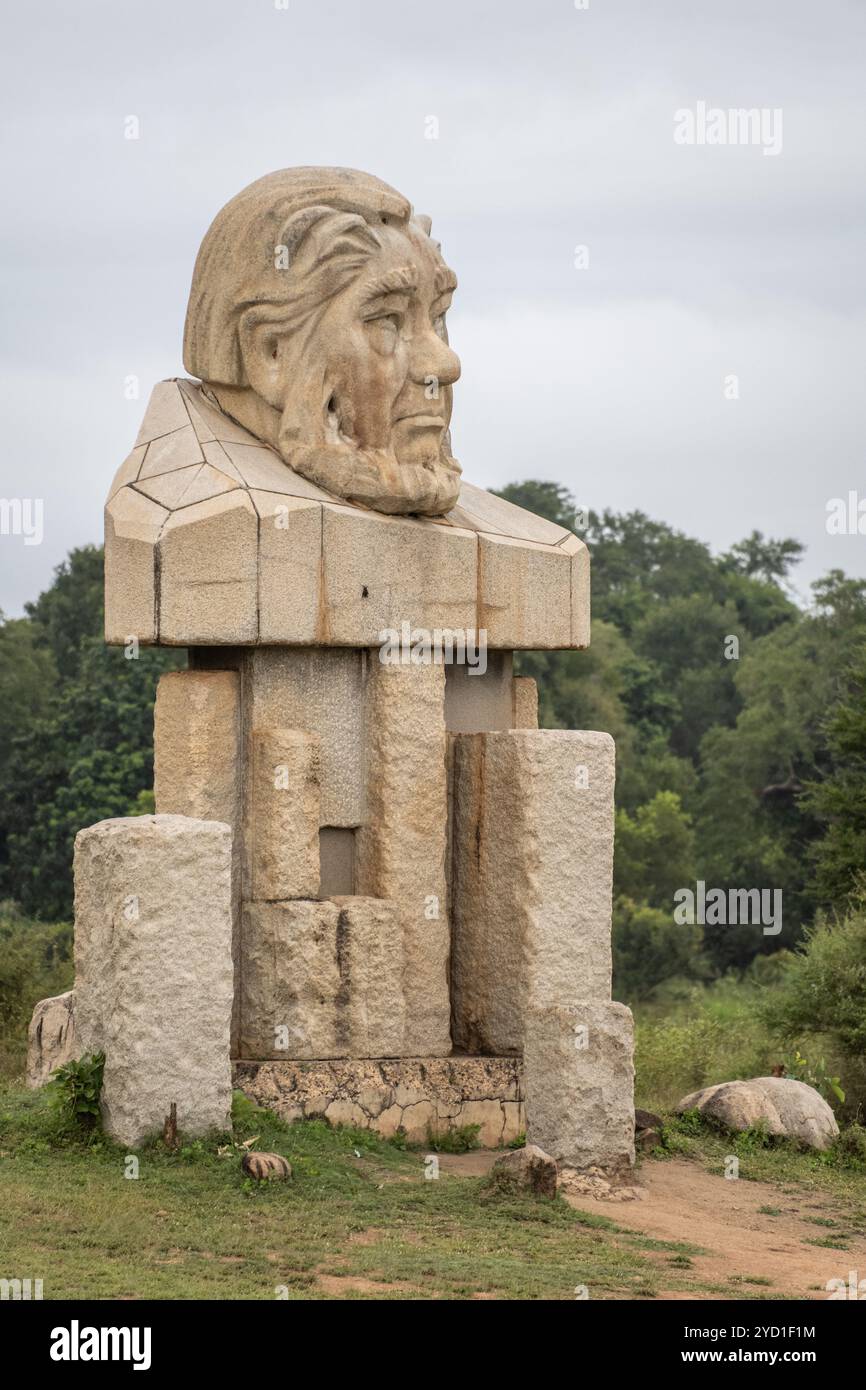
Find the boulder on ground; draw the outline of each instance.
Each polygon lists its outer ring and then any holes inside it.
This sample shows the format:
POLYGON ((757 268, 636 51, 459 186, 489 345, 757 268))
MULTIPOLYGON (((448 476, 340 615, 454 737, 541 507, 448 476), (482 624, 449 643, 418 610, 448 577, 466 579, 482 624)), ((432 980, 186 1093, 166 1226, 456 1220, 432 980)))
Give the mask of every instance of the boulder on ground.
POLYGON ((73 1059, 77 1054, 74 1020, 75 991, 71 990, 61 995, 43 1000, 36 1004, 29 1027, 26 1078, 27 1085, 32 1088, 39 1088, 48 1081, 55 1070, 73 1059))
POLYGON ((245 1153, 242 1162, 242 1170, 244 1174, 258 1181, 273 1180, 286 1180, 292 1178, 292 1167, 284 1156, 274 1153, 253 1151, 245 1153))
POLYGON ((495 1161, 493 1172, 511 1175, 519 1186, 527 1189, 537 1196, 555 1197, 557 1189, 557 1165, 555 1160, 541 1148, 533 1144, 527 1144, 522 1148, 506 1153, 495 1161))
POLYGON ((817 1149, 828 1149, 840 1131, 830 1106, 814 1088, 798 1080, 771 1076, 722 1083, 702 1089, 685 1097, 677 1106, 678 1113, 695 1110, 726 1129, 741 1131, 763 1123, 768 1134, 788 1138, 817 1149))

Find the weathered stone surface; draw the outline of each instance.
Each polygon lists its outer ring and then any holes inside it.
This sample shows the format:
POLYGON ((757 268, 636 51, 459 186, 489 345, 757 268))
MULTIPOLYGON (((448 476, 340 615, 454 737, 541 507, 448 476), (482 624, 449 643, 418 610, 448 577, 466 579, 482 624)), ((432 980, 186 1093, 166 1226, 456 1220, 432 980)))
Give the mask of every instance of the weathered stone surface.
POLYGON ((387 518, 347 506, 324 505, 322 543, 324 574, 324 642, 340 645, 362 641, 365 646, 379 647, 388 629, 399 631, 404 620, 414 628, 475 630, 477 589, 477 539, 473 533, 410 519, 387 518))
POLYGON ((428 1129, 436 1135, 483 1120, 482 1141, 494 1145, 512 1142, 524 1129, 522 1067, 519 1058, 454 1056, 375 1061, 299 1061, 237 1062, 234 1069, 235 1083, 251 1100, 275 1110, 286 1121, 324 1116, 332 1123, 347 1123, 360 1128, 369 1128, 389 1138, 400 1131, 411 1142, 426 1142, 428 1129))
POLYGON ((260 519, 258 569, 259 618, 259 640, 264 643, 307 644, 323 641, 322 574, 322 507, 317 502, 256 489, 251 495, 260 519))
MULTIPOLYGON (((453 733, 481 732, 512 727, 512 656, 510 652, 485 651, 486 668, 483 672, 467 664, 450 664, 445 666, 445 720, 448 731, 453 733)), ((470 655, 475 658, 476 653, 473 648, 470 655)))
MULTIPOLYGON (((233 929, 232 934, 232 957, 237 978, 239 963, 242 825, 241 706, 239 672, 231 670, 189 670, 164 673, 158 684, 154 715, 154 788, 156 813, 225 822, 232 828, 233 929)), ((238 1003, 236 995, 233 1013, 232 1044, 237 1045, 238 1003)))
POLYGON ((345 1010, 348 1016, 348 1056, 381 1058, 400 1056, 405 1050, 404 1032, 406 1019, 402 920, 395 904, 371 897, 343 896, 333 900, 339 911, 336 945, 340 978, 340 991, 336 1008, 345 1010))
POLYGON ((728 1129, 740 1131, 762 1124, 770 1135, 786 1137, 813 1148, 823 1150, 829 1148, 839 1131, 832 1109, 814 1088, 796 1079, 772 1077, 760 1077, 747 1080, 737 1080, 708 1087, 686 1096, 677 1106, 677 1111, 697 1110, 707 1118, 728 1129))
POLYGON ((319 737, 320 825, 334 827, 355 827, 364 820, 366 801, 365 770, 365 726, 367 654, 349 650, 317 648, 312 649, 261 648, 247 654, 244 673, 245 720, 252 729, 295 729, 319 737))
POLYGON ((512 684, 512 718, 511 727, 515 729, 538 729, 538 694, 537 685, 533 677, 513 677, 512 684))
POLYGON ((524 1079, 526 1098, 527 1141, 538 1145, 561 1163, 582 1171, 593 1165, 614 1174, 628 1170, 634 1164, 633 1029, 631 1013, 623 1004, 590 1000, 566 1006, 530 1004, 525 1014, 524 1079))
POLYGON ((28 1030, 28 1044, 26 1070, 26 1085, 31 1088, 38 1088, 45 1084, 56 1069, 78 1056, 75 1028, 75 991, 71 990, 58 996, 42 1000, 35 1006, 28 1030))
POLYGON ((156 813, 187 816, 198 819, 223 821, 237 829, 240 804, 240 678, 236 671, 189 671, 168 672, 159 679, 154 715, 154 786, 156 813))
POLYGON ((458 506, 445 517, 391 516, 343 502, 286 464, 276 449, 225 415, 196 382, 183 380, 160 383, 154 391, 138 443, 112 481, 106 518, 106 640, 120 644, 133 634, 141 643, 247 645, 274 643, 368 647, 380 645, 383 631, 407 622, 416 629, 476 632, 487 625, 487 649, 572 647, 588 644, 588 555, 584 544, 562 528, 465 483, 458 506), (157 436, 151 433, 170 419, 187 422, 157 436))
POLYGON ((553 548, 507 537, 481 534, 479 538, 478 626, 486 631, 489 646, 516 649, 527 648, 531 635, 539 648, 563 648, 572 646, 572 557, 561 547, 553 548))
POLYGON ((168 510, 126 486, 114 492, 105 509, 105 639, 110 643, 125 645, 134 636, 142 645, 158 641, 158 599, 156 583, 156 546, 161 527, 169 516, 168 510))
POLYGON ((406 1027, 403 1050, 405 1055, 440 1055, 450 1052, 450 1003, 447 977, 449 940, 445 869, 447 822, 446 737, 444 718, 444 669, 436 664, 415 666, 386 665, 374 660, 369 669, 366 744, 368 777, 366 818, 356 837, 356 875, 360 893, 394 902, 403 926, 406 1027))
POLYGON ((244 1058, 279 1059, 289 1055, 314 1059, 399 1056, 403 1048, 404 1015, 403 990, 403 949, 401 921, 392 904, 364 897, 347 897, 321 902, 253 902, 244 906, 242 973, 243 987, 241 1046, 244 1058))
POLYGON ((297 900, 282 902, 245 902, 242 913, 240 1055, 251 1058, 295 1057, 322 1058, 345 1055, 348 1047, 348 1019, 344 1008, 338 1018, 337 1001, 341 984, 337 953, 337 925, 340 911, 334 903, 297 900))
POLYGON ((527 1144, 521 1148, 508 1153, 498 1158, 493 1166, 493 1172, 508 1176, 520 1187, 524 1188, 538 1196, 551 1198, 556 1196, 558 1179, 557 1162, 535 1144, 527 1144))
MULTIPOLYGON (((239 488, 169 514, 161 533, 160 558, 159 633, 161 643, 178 645, 199 644, 251 644, 258 640, 258 516, 247 491, 239 488)), ((124 494, 118 493, 111 505, 124 494)))
POLYGON ((231 1095, 229 1053, 233 982, 231 946, 231 830, 226 824, 168 815, 106 820, 77 834, 75 848, 75 895, 76 1033, 80 1052, 106 1052, 102 1099, 103 1124, 117 1142, 134 1146, 160 1128, 174 1101, 180 1130, 189 1136, 228 1127, 231 1095))
POLYGON ((568 1004, 577 998, 605 1000, 610 998, 611 961, 610 948, 613 835, 614 745, 608 734, 520 730, 455 737, 453 755, 451 904, 452 924, 451 968, 455 1045, 471 1051, 509 1052, 523 1045, 523 1014, 527 1001, 568 1004))
POLYGON ((277 900, 291 898, 313 898, 319 895, 320 743, 318 736, 291 729, 254 730, 250 737, 250 761, 247 790, 250 823, 246 883, 250 885, 250 896, 256 900, 277 900))

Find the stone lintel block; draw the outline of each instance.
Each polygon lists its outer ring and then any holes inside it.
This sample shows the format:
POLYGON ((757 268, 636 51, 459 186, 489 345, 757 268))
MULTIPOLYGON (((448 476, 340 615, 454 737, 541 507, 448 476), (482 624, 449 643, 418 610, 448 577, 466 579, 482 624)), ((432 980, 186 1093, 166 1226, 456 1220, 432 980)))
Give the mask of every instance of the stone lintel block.
POLYGON ((561 1005, 530 1005, 527 1011, 524 1056, 524 1077, 526 1096, 527 1141, 538 1145, 561 1163, 580 1170, 597 1165, 610 1174, 624 1173, 634 1165, 633 1022, 630 1010, 621 1004, 594 1000, 561 1005))
POLYGON ((370 661, 367 694, 366 766, 368 773, 366 817, 356 836, 356 874, 359 893, 392 901, 401 913, 405 957, 404 993, 406 1004, 405 1053, 419 1055, 441 1055, 450 1051, 450 1001, 448 983, 449 933, 445 868, 447 821, 446 733, 444 715, 445 674, 443 666, 386 664, 374 658, 370 661))
POLYGON ((156 583, 156 547, 160 529, 169 517, 167 510, 128 486, 123 486, 112 495, 105 509, 105 641, 111 644, 125 645, 133 636, 143 645, 158 642, 158 599, 156 583))
POLYGON ((240 803, 240 678, 237 671, 186 670, 165 673, 159 680, 154 713, 154 788, 157 813, 188 816, 199 819, 224 821, 238 830, 240 803))
POLYGON ((42 1000, 36 1004, 29 1026, 26 1071, 26 1085, 31 1088, 38 1088, 47 1083, 56 1069, 79 1055, 75 1030, 75 990, 70 990, 58 996, 42 1000))
POLYGON ((258 583, 259 589, 259 639, 261 643, 312 644, 321 641, 324 627, 322 599, 322 507, 318 502, 260 490, 252 490, 251 495, 260 519, 258 583))
POLYGON ((319 895, 320 749, 318 736, 291 729, 253 729, 250 736, 251 756, 247 784, 249 815, 249 857, 244 879, 254 900, 278 900, 292 898, 315 898, 319 895))
POLYGON ((171 513, 160 536, 160 567, 159 634, 161 643, 169 645, 208 644, 254 644, 258 636, 258 516, 247 491, 236 489, 171 513))
POLYGON ((478 626, 486 632, 488 645, 495 648, 528 649, 558 649, 571 647, 572 558, 562 546, 555 547, 508 537, 482 534, 478 536, 479 552, 478 599, 478 626))
POLYGON ((405 621, 415 628, 474 631, 477 625, 476 560, 477 540, 473 533, 458 527, 445 527, 419 520, 388 517, 346 505, 323 505, 322 549, 324 570, 322 642, 332 644, 359 644, 378 648, 387 629, 399 631, 405 621))
POLYGON ((453 750, 451 907, 452 929, 451 971, 455 1045, 470 1051, 508 1052, 523 1046, 523 1021, 527 1000, 566 1004, 578 997, 606 1000, 610 998, 614 743, 606 734, 523 729, 454 737, 453 750))
POLYGON ((318 736, 320 744, 320 826, 353 828, 365 818, 365 721, 367 653, 349 649, 260 647, 246 655, 244 671, 245 722, 253 730, 292 729, 318 736))
POLYGON ((516 729, 538 729, 538 691, 536 682, 533 677, 515 676, 512 682, 512 719, 511 728, 516 729))
POLYGON ((569 535, 558 547, 571 557, 571 648, 587 648, 590 644, 590 552, 585 543, 574 535, 569 535))
POLYGON ((180 1130, 190 1135, 228 1128, 230 1105, 230 1031, 233 990, 232 943, 232 833, 225 823, 159 814, 104 821, 78 833, 75 845, 75 899, 76 1031, 80 1053, 103 1051, 106 1056, 102 1096, 103 1124, 118 1143, 135 1146, 160 1129, 174 1101, 180 1130))

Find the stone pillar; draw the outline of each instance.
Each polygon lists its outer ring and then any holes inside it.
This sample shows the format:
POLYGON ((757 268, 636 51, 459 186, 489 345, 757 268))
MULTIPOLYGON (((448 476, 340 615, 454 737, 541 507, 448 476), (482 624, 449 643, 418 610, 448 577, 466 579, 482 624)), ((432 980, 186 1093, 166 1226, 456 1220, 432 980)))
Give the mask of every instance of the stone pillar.
POLYGON ((633 1027, 631 1011, 620 1003, 589 1000, 566 1005, 529 1004, 525 1022, 524 1072, 527 1142, 538 1145, 564 1165, 582 1169, 596 1165, 612 1175, 628 1172, 634 1164, 633 1027))
MULTIPOLYGON (((164 674, 158 683, 154 714, 154 793, 156 813, 226 823, 232 828, 232 957, 237 980, 240 969, 240 917, 242 866, 241 680, 237 670, 179 670, 164 674)), ((236 1049, 239 1026, 237 988, 232 1023, 233 1053, 236 1049)))
POLYGON ((455 1046, 469 1051, 491 1053, 520 1051, 524 1045, 526 1003, 569 1004, 576 999, 609 1000, 611 979, 611 900, 614 821, 614 744, 607 734, 588 732, 516 730, 454 737, 451 902, 452 923, 452 982, 455 1046))
POLYGON ((76 1034, 79 1053, 103 1051, 106 1056, 102 1096, 103 1125, 118 1143, 135 1146, 160 1129, 175 1102, 179 1129, 189 1136, 227 1128, 231 1119, 230 1030, 233 991, 231 886, 232 832, 227 824, 172 815, 106 820, 78 833, 75 844, 75 898, 76 1034))
POLYGON ((447 828, 446 735, 444 713, 445 672, 442 665, 383 664, 373 656, 369 664, 366 737, 367 811, 365 823, 358 833, 358 885, 360 893, 392 901, 401 921, 404 951, 403 995, 406 1021, 403 1056, 443 1056, 451 1051, 448 975, 449 935, 445 865, 447 828))

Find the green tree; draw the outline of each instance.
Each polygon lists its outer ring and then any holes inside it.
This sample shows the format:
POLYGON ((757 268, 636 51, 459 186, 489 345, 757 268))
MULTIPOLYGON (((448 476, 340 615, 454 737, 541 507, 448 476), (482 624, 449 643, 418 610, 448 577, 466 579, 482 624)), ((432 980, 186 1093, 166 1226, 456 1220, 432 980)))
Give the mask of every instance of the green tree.
POLYGON ((841 910, 861 900, 866 880, 866 650, 865 646, 859 650, 845 677, 845 689, 827 724, 827 745, 831 766, 824 780, 811 782, 801 802, 824 830, 811 848, 811 857, 815 867, 814 894, 825 907, 837 906, 841 910))

